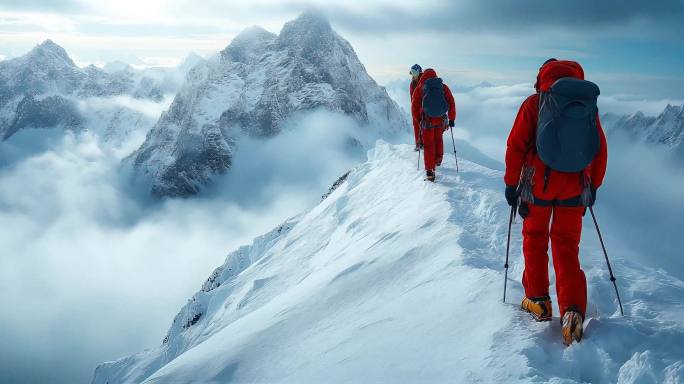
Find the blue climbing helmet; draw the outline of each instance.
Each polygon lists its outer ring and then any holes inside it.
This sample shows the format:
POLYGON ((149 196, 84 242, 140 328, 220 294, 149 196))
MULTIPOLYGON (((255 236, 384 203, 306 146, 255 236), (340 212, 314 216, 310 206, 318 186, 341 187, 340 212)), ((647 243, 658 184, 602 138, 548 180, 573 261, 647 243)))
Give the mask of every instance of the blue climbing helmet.
POLYGON ((409 73, 412 77, 416 77, 422 73, 422 69, 420 65, 418 64, 414 64, 411 68, 409 73))

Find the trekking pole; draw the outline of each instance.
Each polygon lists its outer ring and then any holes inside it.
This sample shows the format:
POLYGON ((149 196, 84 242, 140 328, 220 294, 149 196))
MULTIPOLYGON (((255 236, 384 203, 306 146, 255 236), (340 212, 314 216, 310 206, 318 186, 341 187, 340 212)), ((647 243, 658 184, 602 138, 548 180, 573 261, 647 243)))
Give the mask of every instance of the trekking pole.
POLYGON ((417 166, 417 170, 420 171, 420 155, 422 143, 422 126, 419 131, 419 137, 420 139, 419 143, 415 144, 418 146, 418 155, 417 166))
POLYGON ((506 257, 504 265, 505 269, 504 292, 503 299, 504 304, 506 299, 507 281, 507 277, 509 265, 508 263, 509 259, 510 242, 511 236, 511 230, 513 221, 515 215, 516 205, 511 206, 511 211, 508 226, 507 246, 506 249, 506 257))
POLYGON ((598 235, 603 251, 609 272, 610 276, 610 279, 614 286, 615 291, 618 301, 620 309, 621 315, 624 316, 623 308, 619 294, 616 282, 616 278, 614 277, 607 253, 599 226, 597 222, 593 209, 590 205, 589 209, 594 223, 597 231, 598 235))
POLYGON ((421 149, 419 147, 418 152, 417 167, 418 172, 420 169, 420 153, 421 149))
POLYGON ((456 170, 458 174, 459 170, 457 155, 455 144, 454 136, 453 131, 453 127, 450 127, 451 134, 453 147, 454 148, 454 152, 456 164, 456 170))

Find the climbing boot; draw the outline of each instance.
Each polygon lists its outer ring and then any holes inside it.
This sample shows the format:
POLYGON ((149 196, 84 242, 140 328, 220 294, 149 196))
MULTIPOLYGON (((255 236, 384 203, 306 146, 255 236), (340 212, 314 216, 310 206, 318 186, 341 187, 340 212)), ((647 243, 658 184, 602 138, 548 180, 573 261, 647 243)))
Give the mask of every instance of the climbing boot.
POLYGON ((521 304, 521 309, 530 313, 536 321, 550 321, 552 318, 552 309, 550 297, 548 295, 543 297, 531 298, 524 297, 521 304))
POLYGON ((563 316, 561 323, 562 325, 562 335, 564 344, 567 346, 571 345, 574 342, 580 342, 582 338, 583 334, 583 323, 584 319, 582 315, 578 311, 572 310, 567 310, 563 316))
POLYGON ((426 171, 426 180, 432 182, 434 182, 436 177, 435 172, 430 170, 426 171))

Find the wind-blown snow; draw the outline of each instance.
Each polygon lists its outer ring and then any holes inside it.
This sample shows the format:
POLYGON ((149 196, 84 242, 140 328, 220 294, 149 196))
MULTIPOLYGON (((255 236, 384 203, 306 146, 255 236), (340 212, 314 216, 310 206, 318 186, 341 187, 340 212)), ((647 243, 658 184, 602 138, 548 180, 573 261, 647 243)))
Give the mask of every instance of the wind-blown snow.
MULTIPOLYGON (((438 170, 438 184, 426 183, 415 169, 417 154, 407 145, 392 146, 380 141, 365 163, 353 169, 344 182, 315 208, 290 220, 227 257, 225 264, 217 269, 177 315, 161 347, 97 367, 93 383, 288 382, 614 382, 680 382, 684 376, 684 283, 664 272, 629 261, 630 254, 614 255, 612 261, 625 306, 626 317, 620 317, 603 258, 590 219, 586 218, 581 253, 588 284, 589 306, 585 340, 566 349, 561 343, 559 320, 537 324, 515 307, 522 297, 519 223, 515 223, 508 298, 514 305, 501 303, 508 209, 500 194, 502 173, 460 158, 461 173, 456 173, 453 157, 446 157, 446 164, 438 170)), ((601 202, 594 208, 601 219, 601 202)))

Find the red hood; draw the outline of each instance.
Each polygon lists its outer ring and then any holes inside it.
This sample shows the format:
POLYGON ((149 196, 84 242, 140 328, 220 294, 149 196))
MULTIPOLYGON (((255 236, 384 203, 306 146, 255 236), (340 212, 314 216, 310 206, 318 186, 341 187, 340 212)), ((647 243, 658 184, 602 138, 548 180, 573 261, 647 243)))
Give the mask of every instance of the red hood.
POLYGON ((570 77, 584 80, 584 73, 580 64, 574 61, 551 61, 541 67, 537 78, 537 82, 535 85, 538 91, 548 91, 555 81, 564 77, 570 77))
POLYGON ((424 83, 427 79, 435 78, 438 76, 437 75, 434 69, 430 68, 427 68, 422 74, 419 81, 418 86, 422 87, 424 83))

